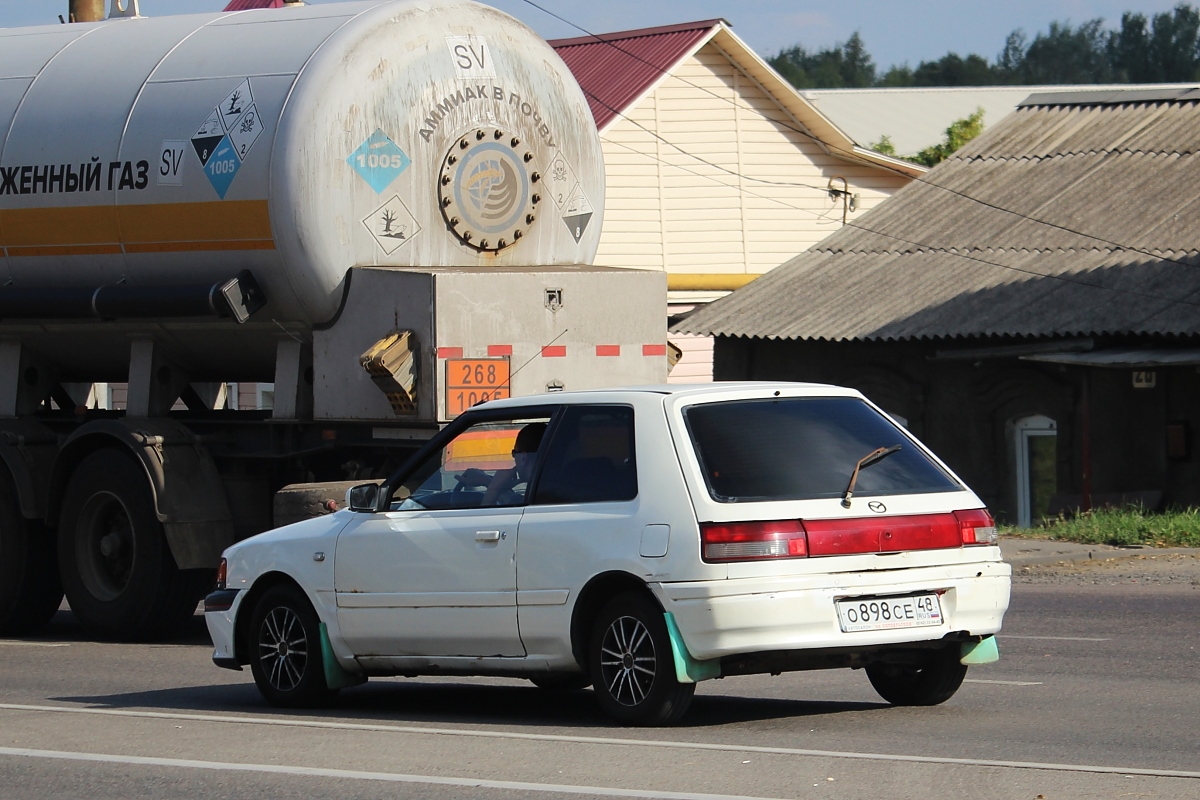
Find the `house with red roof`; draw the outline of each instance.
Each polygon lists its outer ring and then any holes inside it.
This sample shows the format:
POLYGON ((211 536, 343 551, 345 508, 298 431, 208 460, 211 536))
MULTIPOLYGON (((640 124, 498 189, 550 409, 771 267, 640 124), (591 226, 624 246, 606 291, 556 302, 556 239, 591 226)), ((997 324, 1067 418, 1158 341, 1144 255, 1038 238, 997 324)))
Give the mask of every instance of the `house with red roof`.
MULTIPOLYGON (((602 142, 607 176, 603 230, 596 262, 603 265, 667 271, 672 315, 682 315, 745 284, 817 243, 927 171, 923 167, 874 152, 845 133, 735 35, 725 20, 712 20, 550 41, 578 80, 589 101, 602 142)), ((684 354, 670 375, 673 381, 711 380, 712 339, 679 335, 672 339, 684 354)))

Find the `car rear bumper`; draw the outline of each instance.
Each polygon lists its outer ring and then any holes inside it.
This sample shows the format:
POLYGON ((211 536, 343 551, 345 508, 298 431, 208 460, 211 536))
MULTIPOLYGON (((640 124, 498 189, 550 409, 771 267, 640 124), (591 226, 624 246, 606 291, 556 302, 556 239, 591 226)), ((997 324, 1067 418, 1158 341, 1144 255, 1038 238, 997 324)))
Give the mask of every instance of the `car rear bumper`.
POLYGON ((213 661, 217 666, 237 670, 241 669, 235 648, 235 622, 238 609, 246 594, 245 591, 226 590, 214 592, 205 598, 205 620, 214 646, 213 661))
POLYGON ((865 647, 942 639, 951 633, 966 632, 974 636, 998 633, 1009 603, 1011 567, 1003 562, 989 561, 948 566, 780 577, 763 577, 656 584, 654 588, 667 611, 672 613, 691 657, 702 660, 767 651, 865 647), (936 626, 847 633, 841 630, 834 601, 848 597, 908 595, 922 592, 938 592, 944 622, 936 626))

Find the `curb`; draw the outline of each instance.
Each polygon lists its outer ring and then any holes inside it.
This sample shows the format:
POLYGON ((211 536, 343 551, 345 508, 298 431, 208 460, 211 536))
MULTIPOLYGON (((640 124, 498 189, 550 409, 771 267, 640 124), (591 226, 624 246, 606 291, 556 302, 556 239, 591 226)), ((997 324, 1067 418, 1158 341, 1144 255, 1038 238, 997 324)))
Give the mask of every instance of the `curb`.
POLYGON ((1052 564, 1068 564, 1100 560, 1120 559, 1152 554, 1156 556, 1178 554, 1200 556, 1200 548, 1158 548, 1137 545, 1126 547, 1087 544, 1015 537, 1001 537, 1000 545, 1004 561, 1015 567, 1034 566, 1052 564))

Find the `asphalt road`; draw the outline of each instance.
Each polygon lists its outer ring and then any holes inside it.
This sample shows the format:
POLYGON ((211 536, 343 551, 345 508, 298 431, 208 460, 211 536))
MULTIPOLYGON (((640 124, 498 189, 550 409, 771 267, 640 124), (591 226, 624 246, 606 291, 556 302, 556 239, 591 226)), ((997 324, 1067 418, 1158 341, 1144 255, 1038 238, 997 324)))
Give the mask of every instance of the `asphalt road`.
POLYGON ((703 683, 683 725, 668 729, 623 729, 606 722, 588 691, 554 694, 511 680, 379 680, 344 692, 330 709, 300 714, 277 711, 262 703, 248 675, 213 668, 201 619, 188 639, 161 645, 118 645, 87 642, 65 610, 43 637, 0 644, 0 798, 117 798, 139 797, 286 798, 296 797, 381 798, 651 797, 892 798, 1200 798, 1200 557, 1158 558, 1020 568, 997 664, 972 669, 960 693, 942 707, 894 709, 879 701, 861 672, 839 671, 738 678, 703 683))

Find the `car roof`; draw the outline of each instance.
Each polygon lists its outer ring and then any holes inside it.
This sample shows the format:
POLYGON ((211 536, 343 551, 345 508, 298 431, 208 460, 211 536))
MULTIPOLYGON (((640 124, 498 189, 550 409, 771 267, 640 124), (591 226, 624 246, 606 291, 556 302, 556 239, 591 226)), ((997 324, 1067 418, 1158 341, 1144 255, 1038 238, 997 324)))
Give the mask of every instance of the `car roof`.
POLYGON ((652 396, 667 397, 681 399, 702 399, 707 396, 738 394, 771 396, 774 392, 785 392, 791 396, 836 394, 850 396, 861 396, 857 390, 828 384, 788 382, 748 381, 718 382, 690 384, 663 384, 636 386, 612 387, 521 396, 491 401, 475 407, 488 410, 535 404, 560 403, 609 402, 652 396))

